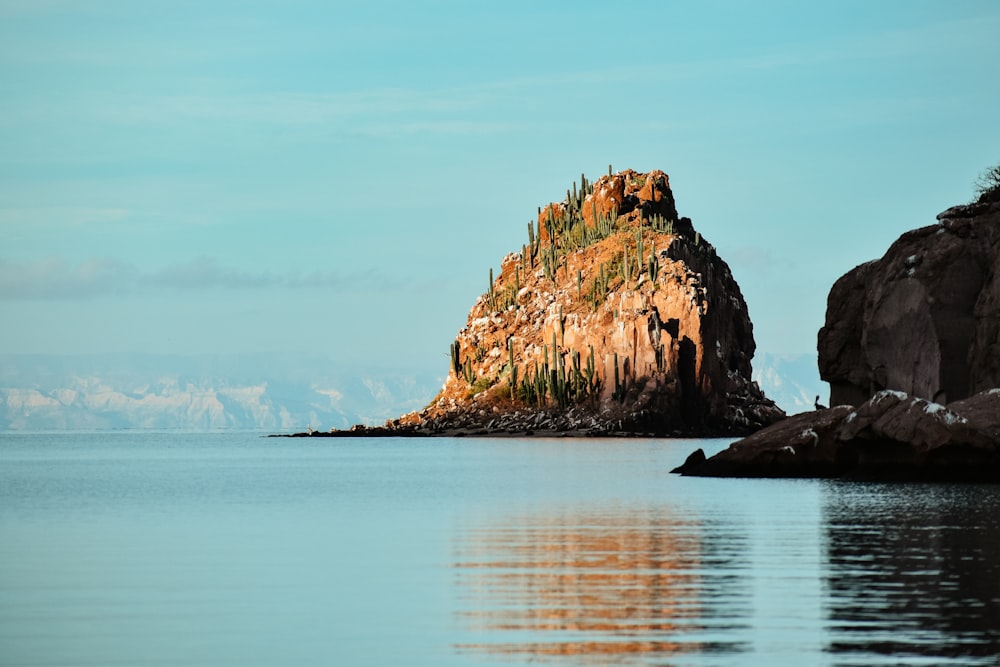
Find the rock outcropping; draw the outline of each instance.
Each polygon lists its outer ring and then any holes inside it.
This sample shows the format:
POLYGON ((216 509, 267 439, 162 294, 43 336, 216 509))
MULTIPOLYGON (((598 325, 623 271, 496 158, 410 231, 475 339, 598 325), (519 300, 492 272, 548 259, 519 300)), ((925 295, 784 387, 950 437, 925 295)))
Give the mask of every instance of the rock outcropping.
POLYGON ((847 405, 794 416, 732 444, 729 448, 707 460, 699 449, 673 472, 694 476, 755 477, 807 477, 873 479, 977 481, 1000 481, 1000 390, 993 389, 946 406, 899 392, 885 389, 855 408, 847 405))
POLYGON ((750 380, 755 343, 745 300, 727 265, 687 219, 678 216, 667 175, 660 170, 642 174, 629 170, 606 175, 592 184, 582 177, 562 201, 539 208, 537 220, 528 225, 528 243, 502 260, 499 277, 491 273, 488 291, 478 299, 451 347, 452 367, 442 391, 425 410, 389 421, 383 429, 352 429, 351 434, 402 435, 457 433, 698 434, 746 434, 785 416, 750 380))
POLYGON ((903 234, 882 259, 859 266, 838 280, 830 292, 825 327, 819 332, 819 364, 822 377, 831 383, 831 409, 802 414, 760 431, 706 460, 699 449, 675 473, 711 476, 764 476, 855 477, 885 479, 944 479, 1000 481, 1000 343, 1000 190, 993 190, 972 205, 953 207, 938 216, 939 224, 903 234))
POLYGON ((831 386, 830 405, 859 404, 885 389, 897 390, 946 404, 1000 385, 1000 195, 994 193, 971 205, 953 207, 938 215, 939 224, 910 231, 898 239, 881 259, 861 265, 838 280, 830 291, 825 325, 818 334, 819 373, 831 386))

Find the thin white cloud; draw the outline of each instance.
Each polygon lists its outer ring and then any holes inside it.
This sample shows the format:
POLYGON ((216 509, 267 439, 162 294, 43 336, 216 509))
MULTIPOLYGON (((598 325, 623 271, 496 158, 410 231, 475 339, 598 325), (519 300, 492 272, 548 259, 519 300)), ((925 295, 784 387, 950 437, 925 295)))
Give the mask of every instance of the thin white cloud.
POLYGON ((37 300, 90 299, 99 297, 134 294, 145 294, 160 291, 295 289, 317 289, 350 286, 372 289, 397 289, 397 285, 372 279, 370 275, 344 276, 335 272, 294 272, 246 271, 222 265, 215 258, 203 257, 186 262, 171 264, 156 270, 144 272, 133 264, 110 258, 90 258, 74 264, 62 258, 52 257, 33 261, 11 261, 0 259, 0 300, 37 300))
POLYGON ((173 122, 184 118, 200 120, 290 125, 320 125, 352 118, 362 118, 451 114, 483 107, 489 103, 488 94, 470 90, 432 91, 409 89, 375 89, 371 90, 340 93, 317 93, 205 94, 176 95, 159 97, 139 96, 132 98, 123 97, 112 100, 113 104, 98 103, 94 111, 114 122, 130 123, 173 122))
POLYGON ((413 133, 442 134, 496 134, 521 128, 508 112, 497 122, 496 110, 522 108, 524 100, 569 99, 604 86, 627 87, 632 84, 665 85, 687 80, 728 79, 741 72, 748 74, 841 62, 907 58, 938 51, 982 48, 1000 28, 1000 15, 992 14, 970 19, 933 23, 922 26, 839 37, 806 46, 799 44, 775 45, 772 50, 721 58, 665 59, 576 70, 553 71, 542 68, 537 73, 458 86, 431 88, 377 88, 349 91, 228 92, 232 82, 218 80, 208 89, 203 79, 190 84, 201 91, 182 94, 93 94, 56 101, 47 97, 0 100, 0 115, 10 120, 32 124, 40 118, 58 119, 82 116, 122 125, 174 125, 188 121, 197 121, 336 130, 380 135, 413 133))
POLYGON ((780 274, 789 271, 793 271, 797 268, 794 262, 786 258, 776 256, 772 248, 754 245, 741 245, 728 250, 723 255, 732 268, 736 275, 751 275, 761 278, 768 278, 775 272, 780 274))
POLYGON ((0 260, 0 299, 68 299, 89 298, 100 295, 119 294, 131 291, 139 274, 138 270, 132 265, 108 258, 91 258, 74 265, 61 258, 52 257, 32 262, 11 262, 0 260))
POLYGON ((0 230, 22 227, 38 228, 43 226, 63 229, 86 227, 88 232, 92 232, 99 227, 109 227, 117 229, 117 224, 128 218, 129 210, 122 208, 40 206, 42 207, 0 209, 0 230))
POLYGON ((236 289, 272 287, 280 283, 280 279, 267 272, 257 273, 241 271, 221 266, 214 258, 201 257, 186 263, 169 265, 155 272, 143 275, 140 282, 146 285, 177 289, 201 289, 222 287, 236 289))

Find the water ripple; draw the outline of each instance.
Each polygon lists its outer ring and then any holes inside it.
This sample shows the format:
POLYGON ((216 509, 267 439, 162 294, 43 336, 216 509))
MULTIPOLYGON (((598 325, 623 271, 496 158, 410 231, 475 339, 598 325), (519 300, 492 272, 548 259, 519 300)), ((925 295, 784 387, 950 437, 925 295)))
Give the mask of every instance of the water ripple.
POLYGON ((739 540, 714 545, 697 522, 672 519, 663 512, 626 511, 621 513, 510 517, 501 525, 466 531, 454 563, 467 606, 461 615, 474 631, 488 636, 490 640, 458 646, 463 651, 536 658, 563 656, 599 663, 611 655, 731 654, 748 650, 738 630, 745 627, 750 595, 741 573, 747 566, 739 540))

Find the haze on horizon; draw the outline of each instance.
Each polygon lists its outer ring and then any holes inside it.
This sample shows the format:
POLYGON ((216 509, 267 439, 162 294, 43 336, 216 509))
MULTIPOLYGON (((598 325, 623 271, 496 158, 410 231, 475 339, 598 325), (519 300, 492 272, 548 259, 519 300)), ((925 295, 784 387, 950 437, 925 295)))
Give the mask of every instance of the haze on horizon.
POLYGON ((622 9, 589 0, 565 9, 529 3, 401 2, 0 2, 0 352, 43 353, 251 354, 290 351, 381 367, 446 369, 448 345, 503 256, 520 248, 537 207, 557 199, 582 172, 595 179, 609 168, 662 169, 670 175, 678 208, 729 262, 749 304, 759 351, 813 351, 831 283, 855 265, 879 257, 901 232, 931 223, 944 208, 970 200, 976 175, 1000 160, 999 4, 984 1, 882 3, 700 2, 630 4, 622 9))

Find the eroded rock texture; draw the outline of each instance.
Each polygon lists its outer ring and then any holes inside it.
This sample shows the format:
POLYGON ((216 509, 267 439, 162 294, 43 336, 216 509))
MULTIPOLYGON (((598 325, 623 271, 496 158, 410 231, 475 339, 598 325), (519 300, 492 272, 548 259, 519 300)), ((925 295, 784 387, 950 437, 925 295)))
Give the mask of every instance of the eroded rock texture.
POLYGON ((881 259, 861 265, 838 280, 829 294, 826 321, 818 336, 820 376, 831 384, 830 405, 857 405, 884 389, 897 390, 945 404, 1000 385, 1000 195, 992 194, 971 205, 954 207, 938 215, 938 224, 911 231, 900 237, 881 259))
POLYGON ((884 390, 856 407, 845 405, 815 412, 796 415, 734 443, 727 449, 708 459, 696 453, 674 472, 697 476, 781 477, 811 477, 916 480, 999 481, 1000 472, 1000 390, 992 389, 946 406, 896 391, 884 390))
POLYGON ((976 204, 951 208, 938 216, 939 224, 904 234, 880 260, 859 266, 838 280, 830 292, 825 327, 819 332, 819 363, 822 377, 831 383, 831 408, 797 415, 757 432, 710 458, 697 451, 674 472, 703 476, 844 477, 875 479, 1000 481, 1000 335, 1000 190, 983 196, 976 204))
POLYGON ((661 171, 643 173, 627 170, 573 186, 564 199, 539 209, 537 222, 529 226, 528 243, 502 260, 500 273, 477 301, 451 347, 452 365, 443 389, 426 410, 388 422, 386 429, 400 431, 493 433, 535 431, 606 433, 702 434, 747 433, 784 416, 750 379, 755 343, 746 304, 728 266, 686 218, 679 218, 667 175, 661 171))

